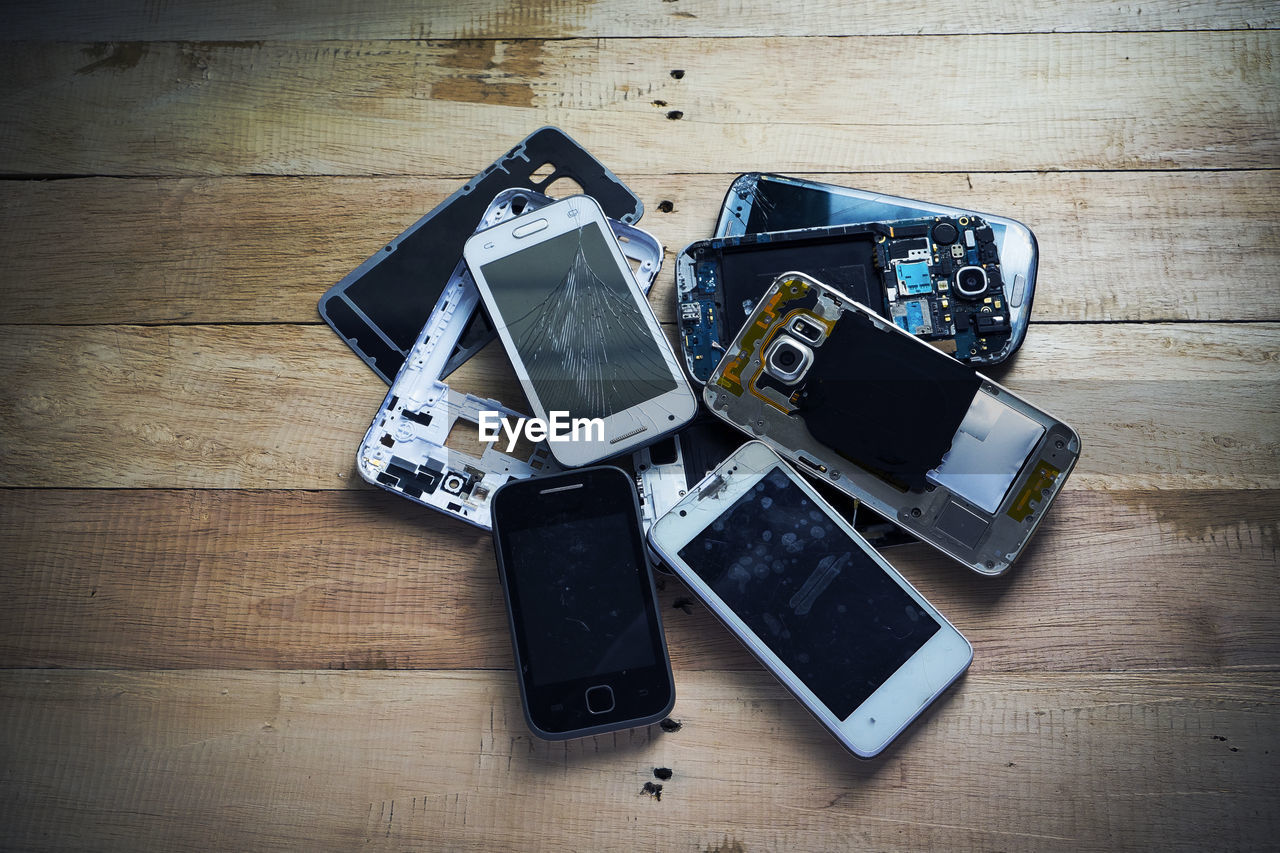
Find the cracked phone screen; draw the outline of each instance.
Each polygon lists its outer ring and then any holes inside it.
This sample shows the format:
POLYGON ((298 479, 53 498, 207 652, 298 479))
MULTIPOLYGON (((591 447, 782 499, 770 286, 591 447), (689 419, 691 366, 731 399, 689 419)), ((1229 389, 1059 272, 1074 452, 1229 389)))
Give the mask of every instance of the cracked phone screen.
POLYGON ((637 301, 637 290, 628 271, 619 267, 600 227, 592 222, 484 265, 483 274, 528 373, 534 391, 546 412, 567 412, 571 417, 606 418, 678 388, 637 301))
POLYGON ((776 465, 760 481, 678 552, 683 559, 777 656, 838 718, 845 719, 940 629, 940 623, 899 585, 860 545, 835 524, 826 508, 814 502, 776 465))

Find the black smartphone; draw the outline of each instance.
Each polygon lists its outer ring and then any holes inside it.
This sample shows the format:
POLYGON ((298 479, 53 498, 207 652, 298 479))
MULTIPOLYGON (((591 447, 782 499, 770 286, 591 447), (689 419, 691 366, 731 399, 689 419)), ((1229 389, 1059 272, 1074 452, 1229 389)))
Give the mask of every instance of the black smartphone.
POLYGON ((545 739, 561 740, 654 723, 666 717, 675 703, 674 685, 653 582, 647 563, 637 496, 631 478, 618 468, 604 466, 580 469, 536 479, 510 481, 495 492, 491 505, 495 554, 507 606, 517 671, 526 720, 533 733, 545 739))

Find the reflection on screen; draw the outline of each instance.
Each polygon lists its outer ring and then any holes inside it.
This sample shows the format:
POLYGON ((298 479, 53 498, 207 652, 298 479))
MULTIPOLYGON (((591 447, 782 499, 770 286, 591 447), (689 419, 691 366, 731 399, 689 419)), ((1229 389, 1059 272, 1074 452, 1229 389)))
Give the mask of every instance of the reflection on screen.
POLYGON ((604 418, 675 389, 677 384, 633 294, 633 288, 617 265, 598 224, 592 223, 545 241, 483 266, 483 273, 528 373, 535 392, 547 412, 566 411, 572 417, 604 418))
POLYGON ((845 719, 939 630, 940 624, 922 607, 780 469, 776 467, 680 551, 679 555, 811 691, 839 718, 845 719))

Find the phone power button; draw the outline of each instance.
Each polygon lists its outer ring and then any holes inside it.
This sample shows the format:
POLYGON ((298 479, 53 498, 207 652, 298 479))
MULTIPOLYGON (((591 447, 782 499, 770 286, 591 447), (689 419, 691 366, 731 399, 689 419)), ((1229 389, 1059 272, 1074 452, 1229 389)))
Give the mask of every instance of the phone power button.
POLYGON ((602 714, 613 710, 615 706, 615 699, 611 687, 607 685, 599 685, 589 688, 586 692, 586 702, 589 711, 594 714, 602 714))

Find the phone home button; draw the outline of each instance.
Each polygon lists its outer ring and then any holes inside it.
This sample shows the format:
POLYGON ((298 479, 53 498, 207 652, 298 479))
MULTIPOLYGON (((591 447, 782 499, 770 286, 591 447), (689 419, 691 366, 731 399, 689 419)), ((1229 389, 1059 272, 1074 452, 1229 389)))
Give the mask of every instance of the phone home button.
POLYGON ((602 714, 613 710, 615 706, 615 699, 611 687, 607 685, 599 685, 589 688, 586 692, 586 702, 589 711, 594 714, 602 714))

